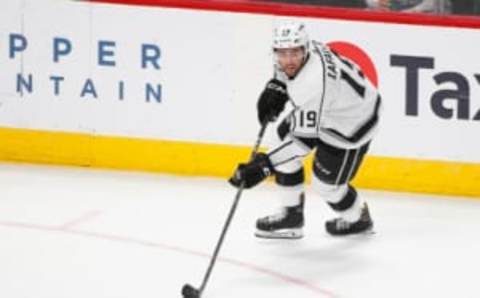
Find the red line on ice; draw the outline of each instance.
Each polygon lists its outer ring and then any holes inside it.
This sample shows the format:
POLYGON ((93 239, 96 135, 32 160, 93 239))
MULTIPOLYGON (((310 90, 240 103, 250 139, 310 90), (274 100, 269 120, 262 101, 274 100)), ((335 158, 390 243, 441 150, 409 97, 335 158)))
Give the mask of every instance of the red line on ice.
MULTIPOLYGON (((60 226, 51 226, 18 222, 4 221, 0 221, 0 226, 51 232, 56 232, 100 239, 115 241, 125 243, 135 244, 148 247, 158 248, 184 254, 192 255, 209 259, 211 256, 210 254, 176 246, 152 241, 137 239, 133 237, 93 232, 71 229, 70 227, 79 222, 80 221, 75 220, 60 226)), ((253 264, 229 258, 218 258, 219 262, 227 263, 253 271, 257 273, 261 273, 300 287, 314 293, 320 297, 333 298, 338 296, 333 293, 320 288, 303 280, 287 275, 253 264)), ((96 214, 88 213, 88 218, 96 214)), ((86 214, 84 217, 80 218, 82 222, 86 218, 86 214)))

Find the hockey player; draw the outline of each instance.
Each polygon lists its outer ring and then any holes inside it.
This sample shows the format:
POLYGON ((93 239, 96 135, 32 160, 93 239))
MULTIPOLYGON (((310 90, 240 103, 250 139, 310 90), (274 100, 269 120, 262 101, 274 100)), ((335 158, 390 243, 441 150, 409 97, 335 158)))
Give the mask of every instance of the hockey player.
POLYGON ((326 222, 325 226, 328 233, 334 235, 343 235, 359 233, 372 229, 373 223, 367 206, 358 195, 354 187, 349 183, 354 177, 368 149, 371 140, 378 126, 380 103, 380 97, 377 90, 356 64, 340 55, 322 43, 309 39, 304 25, 300 23, 287 23, 276 27, 273 34, 273 52, 276 61, 274 77, 266 85, 257 102, 257 110, 260 123, 274 122, 275 139, 276 145, 267 153, 258 153, 252 161, 240 164, 229 182, 238 188, 242 181, 247 189, 256 185, 272 174, 275 175, 275 182, 279 187, 279 198, 281 202, 281 211, 277 214, 257 219, 255 236, 266 238, 288 238, 295 239, 303 237, 304 213, 304 178, 303 159, 314 149, 312 188, 338 213, 338 217, 326 222))

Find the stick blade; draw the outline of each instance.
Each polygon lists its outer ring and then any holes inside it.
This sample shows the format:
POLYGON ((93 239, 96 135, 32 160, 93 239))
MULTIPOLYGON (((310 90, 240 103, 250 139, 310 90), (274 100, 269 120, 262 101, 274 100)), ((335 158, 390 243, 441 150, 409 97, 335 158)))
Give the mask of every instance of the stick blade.
POLYGON ((200 298, 200 292, 192 286, 188 284, 185 284, 182 289, 182 292, 183 298, 200 298))

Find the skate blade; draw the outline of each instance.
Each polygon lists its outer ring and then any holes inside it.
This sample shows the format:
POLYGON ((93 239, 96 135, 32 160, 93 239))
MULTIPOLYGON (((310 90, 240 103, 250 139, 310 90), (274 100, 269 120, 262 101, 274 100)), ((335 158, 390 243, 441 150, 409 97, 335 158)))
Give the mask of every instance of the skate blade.
POLYGON ((327 232, 330 236, 335 237, 356 237, 368 236, 376 234, 376 233, 372 226, 371 228, 365 230, 360 232, 355 233, 339 234, 332 234, 328 232, 327 232))
POLYGON ((266 231, 256 230, 255 232, 255 236, 259 238, 270 239, 299 239, 303 238, 303 230, 301 229, 282 229, 284 230, 270 231, 266 231))

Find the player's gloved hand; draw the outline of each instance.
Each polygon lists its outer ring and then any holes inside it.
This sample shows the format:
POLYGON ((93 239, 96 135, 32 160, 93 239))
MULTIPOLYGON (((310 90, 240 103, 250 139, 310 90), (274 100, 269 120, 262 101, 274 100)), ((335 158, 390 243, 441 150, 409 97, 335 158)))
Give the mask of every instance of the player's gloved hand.
POLYGON ((269 158, 267 154, 263 153, 257 153, 253 160, 248 163, 243 163, 239 164, 233 176, 229 180, 230 184, 238 188, 239 188, 242 182, 245 182, 244 187, 248 189, 254 187, 265 179, 273 173, 273 167, 269 158))
POLYGON ((265 123, 266 121, 270 122, 274 121, 283 110, 287 101, 288 101, 287 86, 281 81, 277 79, 273 78, 267 84, 260 96, 257 103, 258 120, 259 120, 261 124, 265 123))

